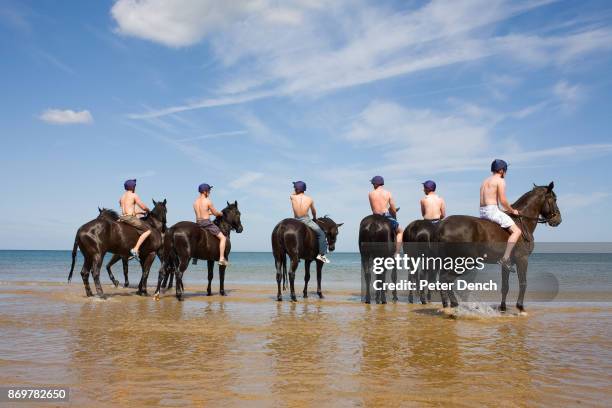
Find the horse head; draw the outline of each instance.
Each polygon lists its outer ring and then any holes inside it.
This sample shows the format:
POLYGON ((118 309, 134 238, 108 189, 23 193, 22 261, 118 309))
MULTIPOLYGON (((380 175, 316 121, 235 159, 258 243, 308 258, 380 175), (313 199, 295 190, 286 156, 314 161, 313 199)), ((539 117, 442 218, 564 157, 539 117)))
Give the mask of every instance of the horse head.
POLYGON ((164 233, 166 229, 167 219, 167 206, 166 208, 167 201, 165 198, 163 201, 157 202, 153 199, 152 201, 154 205, 153 209, 150 211, 149 215, 151 216, 161 223, 162 227, 161 228, 161 232, 164 233))
POLYGON ((111 209, 103 208, 99 208, 98 206, 99 213, 98 218, 112 221, 116 221, 120 218, 117 212, 111 209))
POLYGON ((241 233, 243 231, 243 227, 241 223, 241 214, 239 210, 237 201, 230 204, 228 200, 226 208, 222 209, 223 216, 223 220, 229 225, 231 229, 234 229, 237 233, 241 233))
POLYGON ((538 188, 544 193, 544 197, 542 207, 541 206, 540 214, 544 219, 550 226, 555 227, 559 225, 562 220, 560 211, 557 204, 557 196, 553 190, 554 186, 554 182, 552 182, 547 186, 542 186, 538 188))
POLYGON ((339 229, 344 223, 340 223, 338 224, 326 215, 324 217, 316 219, 317 224, 322 228, 325 233, 327 239, 329 252, 333 252, 335 249, 335 245, 339 229))

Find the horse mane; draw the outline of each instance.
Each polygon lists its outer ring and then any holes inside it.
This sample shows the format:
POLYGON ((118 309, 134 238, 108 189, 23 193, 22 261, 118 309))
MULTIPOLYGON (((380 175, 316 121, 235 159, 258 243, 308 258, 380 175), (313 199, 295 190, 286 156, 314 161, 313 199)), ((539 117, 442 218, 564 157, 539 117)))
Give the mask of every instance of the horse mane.
POLYGON ((529 191, 523 194, 520 198, 515 201, 512 205, 513 208, 521 208, 527 204, 532 197, 536 194, 542 193, 547 191, 547 186, 538 186, 534 185, 534 187, 529 191))
POLYGON ((98 218, 105 218, 109 219, 113 221, 117 221, 119 219, 119 215, 115 210, 106 208, 101 208, 103 209, 99 209, 99 214, 98 218))

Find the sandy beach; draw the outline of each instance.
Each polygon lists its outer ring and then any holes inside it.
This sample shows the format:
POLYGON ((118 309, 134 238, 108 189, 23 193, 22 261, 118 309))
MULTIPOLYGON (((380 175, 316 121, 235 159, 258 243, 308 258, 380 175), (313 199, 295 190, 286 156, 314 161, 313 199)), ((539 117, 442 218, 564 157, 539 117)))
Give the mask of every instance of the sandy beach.
POLYGON ((559 406, 566 405, 601 406, 612 396, 609 386, 612 380, 612 303, 571 304, 565 303, 531 306, 528 316, 502 315, 482 305, 483 310, 462 308, 454 320, 438 312, 439 304, 425 306, 404 304, 366 305, 359 303, 359 294, 346 290, 330 290, 322 301, 312 296, 295 303, 274 301, 274 285, 233 285, 227 297, 204 295, 204 286, 188 286, 185 302, 178 302, 170 291, 158 301, 135 295, 135 290, 104 286, 108 299, 85 298, 81 282, 71 285, 49 282, 4 282, 0 289, 0 325, 3 334, 0 344, 0 383, 18 386, 50 384, 70 387, 70 406, 209 406, 361 406, 437 406, 450 403, 459 406, 559 406))

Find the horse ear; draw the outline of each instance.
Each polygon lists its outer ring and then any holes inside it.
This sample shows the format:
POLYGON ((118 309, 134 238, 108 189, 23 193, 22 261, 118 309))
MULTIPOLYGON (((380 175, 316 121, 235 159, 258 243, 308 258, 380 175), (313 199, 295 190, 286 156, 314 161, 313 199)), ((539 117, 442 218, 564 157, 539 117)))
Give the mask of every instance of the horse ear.
POLYGON ((344 223, 341 223, 337 224, 337 226, 338 228, 342 226, 344 223))
POLYGON ((102 209, 99 207, 98 206, 99 213, 102 213, 102 209))
POLYGON ((226 201, 228 207, 229 205, 230 207, 230 205, 229 201, 226 201))
POLYGON ((237 208, 238 207, 237 200, 235 200, 234 204, 236 207, 237 208))
POLYGON ((163 205, 165 206, 167 202, 166 198, 165 200, 164 198, 163 205))
POLYGON ((533 187, 535 188, 539 187, 534 183, 533 182, 533 187))
POLYGON ((553 190, 554 186, 554 182, 551 181, 547 188, 549 193, 550 192, 553 190))
POLYGON ((157 203, 153 198, 152 201, 154 205, 154 206, 158 204, 157 203))

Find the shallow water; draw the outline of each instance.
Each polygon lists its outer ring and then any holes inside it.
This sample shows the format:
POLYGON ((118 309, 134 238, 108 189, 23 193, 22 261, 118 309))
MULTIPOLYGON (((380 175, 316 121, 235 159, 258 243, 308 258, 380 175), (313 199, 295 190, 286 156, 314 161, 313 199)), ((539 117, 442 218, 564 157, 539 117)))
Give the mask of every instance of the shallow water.
POLYGON ((65 385, 71 388, 71 405, 180 406, 209 404, 217 406, 258 405, 313 405, 334 406, 375 405, 436 405, 448 402, 469 406, 477 404, 517 406, 534 405, 602 404, 612 396, 609 386, 612 380, 612 305, 605 303, 532 306, 528 316, 502 315, 494 311, 479 313, 464 305, 453 319, 439 313, 435 305, 417 306, 404 304, 364 305, 354 301, 351 291, 331 291, 323 301, 312 297, 297 303, 273 301, 269 288, 254 286, 234 287, 228 297, 204 296, 203 287, 191 287, 185 302, 178 302, 169 292, 159 302, 134 295, 134 289, 116 289, 107 285, 108 300, 86 299, 80 286, 49 283, 33 285, 3 285, 0 289, 0 367, 0 383, 14 385, 65 385))
MULTIPOLYGON (((612 396, 612 302, 527 302, 528 316, 500 313, 488 303, 463 304, 451 318, 438 311, 439 305, 411 305, 407 304, 361 305, 358 288, 343 287, 325 274, 323 287, 326 299, 298 297, 298 302, 276 302, 273 274, 266 266, 266 284, 228 284, 229 296, 205 296, 201 280, 195 279, 185 284, 186 300, 179 303, 170 291, 157 302, 151 297, 136 296, 134 288, 123 289, 104 284, 107 301, 85 297, 79 274, 71 285, 48 279, 19 279, 0 268, 0 385, 63 385, 71 388, 70 404, 74 406, 270 406, 435 406, 452 404, 462 406, 565 406, 570 405, 605 406, 612 396)), ((46 260, 29 260, 44 269, 46 260)), ((61 275, 65 280, 66 262, 61 275)))

